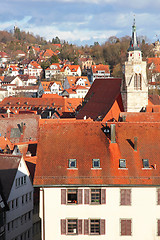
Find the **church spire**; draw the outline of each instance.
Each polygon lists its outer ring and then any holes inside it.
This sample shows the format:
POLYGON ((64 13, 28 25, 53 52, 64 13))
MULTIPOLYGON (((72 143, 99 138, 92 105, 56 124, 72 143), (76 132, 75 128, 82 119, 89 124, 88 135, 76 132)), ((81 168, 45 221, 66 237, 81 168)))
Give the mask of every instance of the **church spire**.
POLYGON ((138 42, 136 33, 136 29, 135 18, 134 19, 132 29, 132 38, 130 42, 130 46, 128 50, 129 51, 133 51, 137 50, 140 51, 140 50, 138 42))

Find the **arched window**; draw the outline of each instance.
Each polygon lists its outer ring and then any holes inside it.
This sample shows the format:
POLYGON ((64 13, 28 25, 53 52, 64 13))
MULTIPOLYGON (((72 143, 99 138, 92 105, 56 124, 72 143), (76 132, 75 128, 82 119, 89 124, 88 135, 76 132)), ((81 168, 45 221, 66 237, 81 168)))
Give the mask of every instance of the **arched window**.
POLYGON ((141 90, 142 88, 142 78, 141 74, 137 74, 137 72, 134 76, 134 89, 137 90, 141 90))

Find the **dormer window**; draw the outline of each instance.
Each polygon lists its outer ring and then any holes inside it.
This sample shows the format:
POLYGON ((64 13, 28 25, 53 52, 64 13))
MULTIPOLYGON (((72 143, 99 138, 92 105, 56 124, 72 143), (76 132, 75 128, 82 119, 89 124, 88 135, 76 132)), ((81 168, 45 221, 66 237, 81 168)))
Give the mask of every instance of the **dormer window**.
POLYGON ((76 159, 69 159, 69 168, 76 168, 76 159))
POLYGON ((126 159, 119 159, 119 168, 126 168, 126 159))
POLYGON ((149 168, 149 161, 150 160, 146 159, 141 160, 143 161, 143 168, 149 168))
POLYGON ((92 167, 95 168, 100 168, 100 159, 93 159, 92 162, 92 167))

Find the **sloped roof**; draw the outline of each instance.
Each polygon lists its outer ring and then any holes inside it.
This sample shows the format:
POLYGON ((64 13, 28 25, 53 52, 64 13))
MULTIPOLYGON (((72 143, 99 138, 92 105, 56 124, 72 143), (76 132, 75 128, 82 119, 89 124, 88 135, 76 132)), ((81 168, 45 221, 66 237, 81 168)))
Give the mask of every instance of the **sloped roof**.
MULTIPOLYGON (((115 78, 109 78, 105 79, 98 79, 94 81, 86 96, 84 100, 84 105, 77 115, 76 119, 83 119, 86 115, 87 119, 89 117, 93 119, 94 120, 98 120, 98 119, 102 120, 104 118, 111 108, 116 99, 119 97, 120 93, 121 79, 115 78)), ((121 111, 123 111, 123 106, 121 101, 120 110, 121 111)))
POLYGON ((7 146, 11 149, 9 150, 13 150, 14 146, 14 144, 12 144, 8 138, 1 136, 0 137, 0 147, 3 151, 5 149, 7 145, 9 145, 7 146))
POLYGON ((106 72, 104 73, 110 73, 109 66, 110 65, 97 64, 99 65, 93 65, 91 66, 92 70, 93 73, 97 73, 98 71, 102 71, 102 70, 106 72))
POLYGON ((156 122, 160 122, 160 112, 136 112, 138 113, 134 112, 121 112, 119 118, 120 116, 122 122, 125 116, 125 122, 132 122, 136 123, 143 122, 150 122, 148 123, 156 122))
MULTIPOLYGON (((61 97, 63 96, 58 96, 55 94, 50 94, 53 96, 48 98, 49 94, 46 94, 48 95, 42 98, 34 98, 16 97, 12 97, 4 98, 0 104, 0 108, 5 109, 5 110, 10 109, 12 112, 12 108, 17 109, 22 109, 21 111, 29 109, 28 111, 30 111, 30 107, 33 111, 35 111, 39 108, 40 109, 50 109, 48 108, 56 109, 57 112, 62 116, 66 111, 66 107, 68 99, 61 97)), ((75 109, 75 104, 77 103, 78 104, 76 107, 82 102, 82 99, 76 100, 78 101, 70 99, 69 101, 72 105, 72 102, 74 103, 74 107, 67 111, 68 112, 73 112, 73 109, 75 109)), ((23 119, 23 117, 21 116, 19 117, 23 119)), ((38 118, 40 117, 38 116, 37 116, 38 118)))
POLYGON ((38 157, 34 181, 34 186, 48 186, 65 185, 94 186, 98 185, 105 186, 140 186, 142 185, 147 186, 160 185, 160 150, 160 123, 128 123, 121 122, 115 123, 116 135, 116 143, 111 143, 110 138, 103 131, 106 125, 99 122, 95 122, 86 120, 64 120, 50 120, 40 126, 40 133, 38 149, 38 157), (68 163, 69 159, 77 159, 77 169, 68 169, 68 163), (92 159, 100 159, 100 169, 92 169, 92 159), (126 159, 126 169, 119 169, 119 159, 126 159), (142 159, 148 159, 150 168, 148 169, 143 169, 142 159), (137 137, 137 151, 134 150, 134 138, 137 137))
POLYGON ((160 96, 157 94, 153 94, 148 96, 148 102, 149 100, 148 104, 159 105, 160 105, 160 96))
POLYGON ((0 154, 0 179, 2 186, 3 189, 2 190, 6 199, 8 199, 13 183, 14 180, 18 169, 19 164, 21 160, 21 156, 15 156, 8 154, 0 154))
POLYGON ((4 136, 8 138, 12 143, 23 142, 28 142, 30 139, 31 137, 32 141, 36 141, 38 137, 38 128, 39 120, 40 116, 36 115, 21 114, 17 115, 15 114, 10 118, 1 118, 0 121, 0 132, 1 136, 4 136), (23 124, 23 134, 21 134, 19 127, 19 126, 22 122, 23 124))

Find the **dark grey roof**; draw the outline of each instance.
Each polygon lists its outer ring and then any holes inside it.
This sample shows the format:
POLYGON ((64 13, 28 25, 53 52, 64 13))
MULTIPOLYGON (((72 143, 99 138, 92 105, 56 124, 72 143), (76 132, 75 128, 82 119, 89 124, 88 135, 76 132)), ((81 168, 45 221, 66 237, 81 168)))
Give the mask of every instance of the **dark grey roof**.
POLYGON ((2 191, 6 200, 8 200, 9 195, 15 178, 18 168, 19 164, 21 160, 21 156, 15 156, 8 154, 0 154, 0 179, 2 187, 2 191))
POLYGON ((130 42, 130 46, 128 50, 129 51, 133 51, 137 50, 140 51, 140 50, 137 38, 136 31, 135 18, 133 23, 132 30, 132 38, 130 42))

